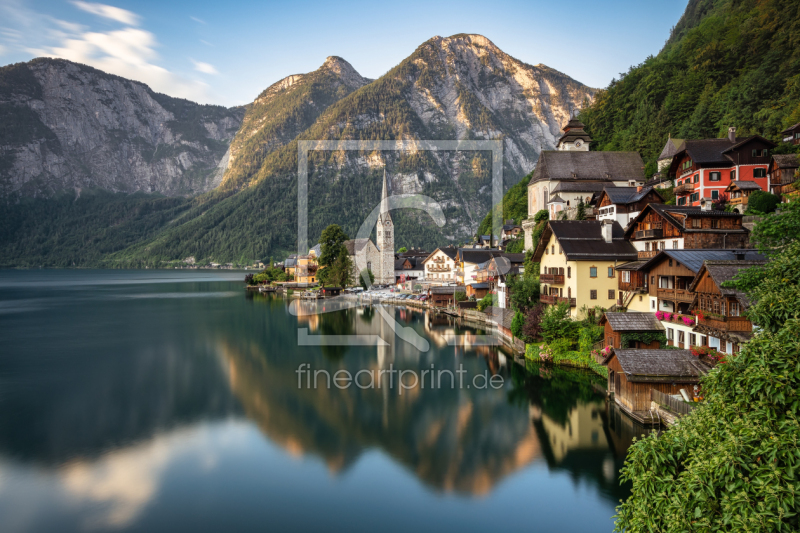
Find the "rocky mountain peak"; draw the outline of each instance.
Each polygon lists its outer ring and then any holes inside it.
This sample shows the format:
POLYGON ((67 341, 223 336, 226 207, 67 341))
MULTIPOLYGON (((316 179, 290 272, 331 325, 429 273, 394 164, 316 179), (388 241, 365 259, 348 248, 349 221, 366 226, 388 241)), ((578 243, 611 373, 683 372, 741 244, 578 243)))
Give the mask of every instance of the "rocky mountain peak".
POLYGON ((367 84, 370 80, 361 76, 349 62, 338 56, 329 56, 320 69, 328 70, 341 78, 344 83, 351 87, 357 88, 367 84))

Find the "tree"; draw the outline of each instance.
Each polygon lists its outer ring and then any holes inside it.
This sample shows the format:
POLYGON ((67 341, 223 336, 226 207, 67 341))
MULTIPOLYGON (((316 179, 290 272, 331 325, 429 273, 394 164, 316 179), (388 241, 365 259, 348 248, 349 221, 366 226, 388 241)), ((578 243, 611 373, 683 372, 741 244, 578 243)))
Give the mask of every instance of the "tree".
POLYGON ((565 302, 561 302, 547 307, 542 317, 541 324, 541 332, 543 339, 549 343, 561 339, 576 339, 577 331, 579 324, 570 318, 570 306, 565 302))
POLYGON ((468 299, 466 293, 461 291, 457 291, 459 292, 455 292, 454 297, 455 301, 458 302, 465 301, 468 299))
POLYGON ((524 334, 523 331, 525 320, 525 315, 519 311, 516 311, 512 320, 511 328, 512 334, 516 337, 524 340, 523 337, 524 334))
POLYGON ((497 295, 492 293, 488 293, 478 302, 477 307, 479 311, 483 312, 487 307, 491 306, 495 306, 497 302, 497 295))
POLYGON ((339 256, 343 253, 347 256, 347 251, 343 244, 349 238, 342 228, 336 224, 331 224, 321 232, 320 243, 321 251, 320 256, 317 261, 320 267, 327 267, 333 264, 339 256))
POLYGON ((728 204, 729 198, 727 193, 723 192, 719 194, 717 199, 712 202, 713 209, 720 211, 725 211, 728 204))
POLYGON ((800 232, 800 200, 795 200, 782 205, 779 211, 767 215, 753 228, 752 239, 762 253, 773 255, 780 252, 784 246, 796 239, 800 232))
POLYGON ((544 312, 544 306, 541 304, 537 304, 529 309, 526 315, 523 330, 524 337, 527 342, 534 342, 541 336, 541 323, 544 312))
POLYGON ((580 199, 580 200, 577 207, 576 216, 575 220, 585 220, 586 218, 585 205, 583 199, 580 199))
POLYGON ((760 213, 772 213, 780 202, 780 197, 771 193, 761 190, 757 190, 750 195, 748 201, 748 211, 752 211, 760 213))
POLYGON ((537 278, 520 276, 509 276, 507 284, 509 290, 511 307, 520 313, 524 314, 539 301, 540 285, 537 278))
POLYGON ((358 281, 362 288, 367 289, 373 284, 375 277, 373 273, 370 269, 363 269, 359 275, 358 281), (367 284, 367 278, 370 281, 367 284))
POLYGON ((401 254, 406 252, 409 250, 405 247, 402 247, 397 250, 397 253, 401 254))

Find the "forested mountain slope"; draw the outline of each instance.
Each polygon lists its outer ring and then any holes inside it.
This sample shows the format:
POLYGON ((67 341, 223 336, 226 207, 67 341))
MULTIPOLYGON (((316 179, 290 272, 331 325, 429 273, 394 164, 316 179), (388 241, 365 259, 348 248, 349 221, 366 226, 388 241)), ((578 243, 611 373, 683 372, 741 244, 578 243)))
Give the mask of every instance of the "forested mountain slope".
POLYGON ((669 134, 678 138, 703 138, 725 136, 729 127, 737 127, 737 135, 759 134, 777 141, 781 129, 800 121, 800 3, 795 0, 690 0, 685 12, 662 51, 629 70, 625 75, 597 94, 591 106, 582 110, 580 117, 595 141, 594 150, 635 150, 640 152, 647 163, 648 174, 655 172, 655 161, 669 134))

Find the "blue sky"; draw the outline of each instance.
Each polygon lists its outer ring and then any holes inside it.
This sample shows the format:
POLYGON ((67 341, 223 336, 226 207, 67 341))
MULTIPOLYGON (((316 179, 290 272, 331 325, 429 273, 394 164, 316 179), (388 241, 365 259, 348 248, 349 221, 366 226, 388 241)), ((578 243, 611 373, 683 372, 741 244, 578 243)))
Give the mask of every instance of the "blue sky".
POLYGON ((458 33, 482 33, 510 55, 530 64, 543 63, 593 87, 605 87, 611 79, 659 51, 685 8, 687 0, 527 1, 397 2, 382 4, 373 2, 211 2, 176 0, 115 1, 107 4, 84 1, 40 0, 0 0, 0 64, 4 65, 44 55, 63 57, 147 83, 157 91, 202 102, 229 106, 249 103, 268 85, 288 75, 316 70, 329 55, 342 56, 364 76, 376 79, 413 52, 422 43, 435 35, 446 36, 458 33))

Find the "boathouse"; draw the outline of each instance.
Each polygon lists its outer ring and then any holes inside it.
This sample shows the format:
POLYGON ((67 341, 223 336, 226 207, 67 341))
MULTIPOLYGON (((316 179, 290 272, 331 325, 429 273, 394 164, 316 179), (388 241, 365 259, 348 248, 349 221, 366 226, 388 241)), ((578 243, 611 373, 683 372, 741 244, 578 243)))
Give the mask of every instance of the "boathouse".
POLYGON ((646 423, 650 421, 650 390, 653 389, 666 394, 678 394, 681 388, 691 389, 709 369, 687 350, 671 349, 613 349, 603 362, 608 368, 608 391, 613 393, 615 402, 636 420, 646 423))
POLYGON ((609 346, 613 348, 656 349, 661 348, 661 341, 666 339, 664 334, 665 328, 653 313, 643 312, 606 312, 600 321, 600 325, 604 326, 604 346, 609 346))

